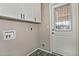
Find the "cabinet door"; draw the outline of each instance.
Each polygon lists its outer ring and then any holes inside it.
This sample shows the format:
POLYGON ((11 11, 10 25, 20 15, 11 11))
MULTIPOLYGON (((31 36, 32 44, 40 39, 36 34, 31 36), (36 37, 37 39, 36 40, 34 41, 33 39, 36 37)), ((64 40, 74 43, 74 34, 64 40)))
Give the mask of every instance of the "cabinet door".
POLYGON ((24 14, 23 3, 19 3, 19 15, 22 21, 23 19, 24 21, 23 14, 24 14))
POLYGON ((22 9, 23 7, 23 12, 25 16, 25 20, 34 21, 35 21, 34 17, 35 19, 34 15, 35 11, 34 13, 34 4, 32 3, 26 3, 21 5, 23 6, 22 9))
POLYGON ((0 16, 5 16, 15 18, 19 18, 20 19, 19 11, 19 7, 18 3, 0 3, 0 16))
POLYGON ((41 4, 39 3, 35 3, 33 9, 35 19, 36 17, 36 22, 41 22, 41 4))
POLYGON ((38 3, 24 3, 20 4, 20 11, 23 12, 21 13, 25 15, 25 20, 36 22, 40 22, 41 18, 41 5, 38 3))

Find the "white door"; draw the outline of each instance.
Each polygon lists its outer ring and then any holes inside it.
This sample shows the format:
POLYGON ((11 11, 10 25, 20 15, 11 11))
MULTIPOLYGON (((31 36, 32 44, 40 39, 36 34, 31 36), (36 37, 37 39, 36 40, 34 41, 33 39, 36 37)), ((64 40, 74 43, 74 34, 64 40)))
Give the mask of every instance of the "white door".
POLYGON ((76 51, 77 53, 77 43, 76 36, 77 32, 76 34, 77 26, 77 16, 76 18, 77 14, 76 15, 77 11, 76 13, 77 8, 77 4, 54 4, 52 5, 51 3, 51 27, 52 31, 51 29, 52 33, 52 51, 59 54, 68 56, 71 55, 77 55, 76 51))

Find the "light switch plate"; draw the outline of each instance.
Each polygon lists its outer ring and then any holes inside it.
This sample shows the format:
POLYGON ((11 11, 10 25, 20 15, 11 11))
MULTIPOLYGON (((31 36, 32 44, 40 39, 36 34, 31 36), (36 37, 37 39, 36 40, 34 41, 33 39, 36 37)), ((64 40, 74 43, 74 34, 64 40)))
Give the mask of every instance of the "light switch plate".
POLYGON ((16 30, 6 30, 8 31, 3 31, 3 34, 4 40, 11 40, 16 38, 16 30))

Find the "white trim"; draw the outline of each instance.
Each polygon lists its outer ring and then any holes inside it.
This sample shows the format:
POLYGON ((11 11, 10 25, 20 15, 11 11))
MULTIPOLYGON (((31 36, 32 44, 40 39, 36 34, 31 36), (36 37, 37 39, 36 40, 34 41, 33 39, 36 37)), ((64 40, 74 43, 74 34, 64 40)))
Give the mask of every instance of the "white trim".
POLYGON ((78 34, 79 36, 78 31, 79 33, 78 28, 79 28, 78 25, 79 21, 78 20, 78 15, 79 17, 78 12, 78 5, 77 3, 75 7, 76 11, 76 20, 77 18, 76 23, 76 29, 77 27, 76 32, 76 55, 78 56, 79 55, 78 46, 79 41, 78 38, 78 34))
POLYGON ((79 4, 76 6, 78 6, 77 13, 78 11, 77 18, 77 32, 78 30, 77 35, 77 42, 78 40, 77 45, 77 52, 79 57, 79 49, 78 51, 79 47, 79 4))
POLYGON ((26 55, 27 56, 31 55, 33 53, 37 50, 39 49, 37 47, 36 49, 26 55))
POLYGON ((51 5, 53 4, 49 4, 49 13, 50 25, 50 52, 54 51, 53 50, 52 43, 52 27, 51 24, 52 26, 51 21, 52 23, 51 18, 51 5))

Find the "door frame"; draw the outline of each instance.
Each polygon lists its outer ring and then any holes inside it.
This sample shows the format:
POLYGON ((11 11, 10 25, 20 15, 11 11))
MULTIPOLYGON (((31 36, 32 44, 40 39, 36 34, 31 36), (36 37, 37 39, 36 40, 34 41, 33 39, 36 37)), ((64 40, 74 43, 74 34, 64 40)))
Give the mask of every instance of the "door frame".
MULTIPOLYGON (((77 24, 76 29, 76 56, 79 56, 79 50, 78 52, 79 47, 78 43, 79 45, 79 19, 78 21, 79 17, 78 18, 79 14, 79 10, 78 12, 79 8, 79 4, 77 3, 75 3, 76 13, 76 20, 77 18, 76 23, 77 21, 76 26, 77 24)), ((53 44, 52 35, 52 22, 51 18, 52 20, 51 14, 52 16, 52 8, 50 8, 58 3, 49 3, 49 14, 50 26, 50 50, 51 54, 53 51, 53 47, 52 42, 53 44)), ((66 2, 65 4, 67 4, 66 2)))
POLYGON ((53 44, 52 35, 52 23, 50 22, 52 22, 51 18, 52 20, 51 13, 52 13, 51 10, 52 10, 51 6, 55 5, 55 3, 51 4, 53 3, 49 4, 49 13, 50 25, 50 50, 51 54, 53 51, 52 42, 53 44))

